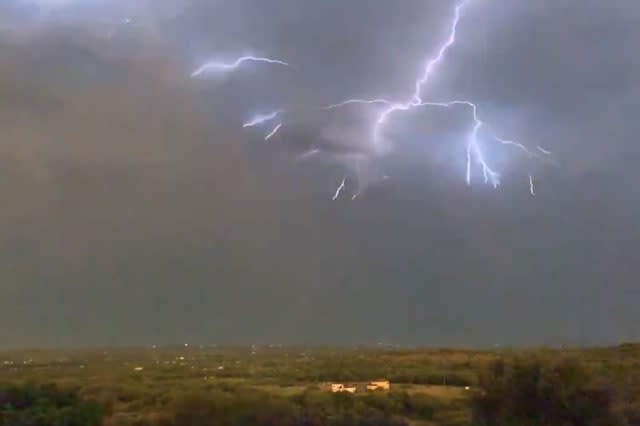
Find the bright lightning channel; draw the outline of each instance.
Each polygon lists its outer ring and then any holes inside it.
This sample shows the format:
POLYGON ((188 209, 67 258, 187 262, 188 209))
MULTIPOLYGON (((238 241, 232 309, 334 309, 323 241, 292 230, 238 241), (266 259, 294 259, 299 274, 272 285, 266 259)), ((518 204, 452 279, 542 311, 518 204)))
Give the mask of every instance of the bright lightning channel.
MULTIPOLYGON (((466 105, 472 109, 474 124, 467 137, 466 152, 467 161, 466 172, 466 182, 470 186, 472 178, 472 164, 474 160, 481 168, 485 183, 489 183, 496 189, 500 183, 500 174, 490 167, 479 141, 479 132, 484 128, 491 133, 494 140, 499 143, 516 147, 530 156, 536 156, 523 144, 497 137, 491 127, 479 118, 477 105, 471 101, 461 100, 446 102, 423 102, 422 93, 424 88, 430 80, 439 64, 443 62, 448 50, 455 45, 457 37, 457 31, 463 10, 470 0, 465 0, 455 7, 454 16, 451 23, 448 37, 438 50, 435 56, 427 60, 423 74, 414 82, 414 91, 409 100, 402 102, 395 102, 385 99, 350 99, 325 107, 325 109, 331 109, 340 108, 352 104, 383 104, 387 106, 378 115, 373 126, 373 138, 374 146, 380 148, 383 129, 392 113, 409 111, 417 107, 429 106, 446 108, 456 105, 466 105)), ((537 146, 537 150, 546 155, 551 155, 551 152, 537 146)), ((530 190, 534 195, 533 178, 530 175, 530 190)))
POLYGON ((539 145, 537 145, 536 148, 542 153, 546 155, 552 155, 552 152, 547 150, 543 148, 539 145))
MULTIPOLYGON (((274 120, 286 111, 282 110, 277 110, 268 114, 258 115, 243 124, 242 127, 245 128, 258 126, 274 120)), ((281 121, 265 136, 264 140, 267 141, 273 137, 282 127, 283 123, 281 121)))
POLYGON ((207 62, 195 70, 191 75, 192 78, 197 77, 206 72, 211 71, 218 71, 227 72, 235 70, 243 64, 247 62, 258 62, 271 64, 285 66, 290 66, 290 64, 284 61, 265 57, 247 56, 242 56, 231 63, 227 63, 213 60, 207 62))
POLYGON ((333 201, 337 200, 343 190, 345 189, 346 178, 347 177, 343 178, 340 184, 336 190, 333 197, 332 196, 332 201, 333 201))
POLYGON ((265 123, 273 120, 285 111, 283 110, 277 110, 268 114, 258 115, 246 122, 242 126, 243 128, 254 127, 265 123))
POLYGON ((533 197, 534 196, 536 195, 534 183, 533 177, 530 173, 529 176, 529 183, 530 193, 533 197))
POLYGON ((471 184, 471 167, 472 157, 474 157, 482 169, 485 183, 491 182, 495 189, 500 183, 500 175, 488 165, 481 148, 479 140, 479 132, 483 127, 490 131, 494 140, 501 144, 514 146, 530 156, 537 156, 532 152, 523 144, 509 140, 503 139, 495 135, 491 127, 479 118, 478 111, 478 107, 475 103, 464 100, 455 100, 447 102, 423 102, 416 106, 426 106, 446 108, 456 105, 462 105, 471 107, 474 124, 472 130, 468 136, 467 143, 467 167, 466 180, 467 184, 471 184))
POLYGON ((325 110, 329 110, 338 108, 346 106, 352 104, 365 104, 369 105, 380 104, 384 104, 388 105, 394 103, 390 101, 385 99, 374 99, 370 100, 362 99, 351 99, 338 103, 326 106, 321 109, 325 110))
POLYGON ((273 137, 280 129, 282 127, 282 123, 278 123, 273 129, 271 132, 266 135, 264 140, 267 141, 273 137))
POLYGON ((418 106, 423 102, 421 95, 423 87, 428 83, 435 69, 444 59, 447 52, 456 42, 457 30, 461 16, 461 12, 467 1, 464 2, 455 7, 455 12, 450 31, 449 36, 444 44, 440 47, 436 56, 427 61, 423 75, 415 81, 415 88, 410 100, 404 103, 396 103, 392 104, 378 115, 373 132, 374 142, 378 147, 380 143, 382 129, 388 118, 391 114, 397 111, 406 111, 416 106, 418 106))

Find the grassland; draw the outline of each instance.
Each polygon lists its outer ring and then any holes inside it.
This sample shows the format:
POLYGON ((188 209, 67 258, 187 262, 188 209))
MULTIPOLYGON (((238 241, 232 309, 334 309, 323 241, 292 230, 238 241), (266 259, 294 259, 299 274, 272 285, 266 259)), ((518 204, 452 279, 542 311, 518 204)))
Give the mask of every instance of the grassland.
MULTIPOLYGON (((194 404, 183 400, 186 395, 215 395, 230 394, 292 402, 306 410, 311 404, 310 400, 326 398, 328 382, 361 383, 380 378, 391 380, 391 392, 373 395, 362 393, 349 398, 360 399, 366 407, 388 414, 401 424, 459 426, 472 424, 472 399, 484 390, 481 378, 498 360, 519 359, 535 359, 547 362, 564 359, 576 359, 588 370, 592 381, 615 388, 617 409, 625 413, 628 425, 635 419, 636 407, 640 406, 640 346, 624 345, 608 348, 521 351, 517 352, 432 349, 296 347, 266 346, 239 347, 191 346, 129 348, 102 348, 63 350, 17 350, 0 352, 0 383, 4 386, 54 383, 65 389, 76 389, 81 398, 98 402, 104 409, 106 425, 176 425, 176 404, 194 404)), ((322 404, 336 408, 337 403, 323 400, 322 404)))

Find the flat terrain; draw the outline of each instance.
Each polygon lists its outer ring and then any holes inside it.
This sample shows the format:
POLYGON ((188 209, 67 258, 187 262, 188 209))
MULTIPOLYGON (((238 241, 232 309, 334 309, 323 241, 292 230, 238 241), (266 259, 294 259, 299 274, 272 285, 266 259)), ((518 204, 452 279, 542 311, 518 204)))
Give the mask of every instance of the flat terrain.
MULTIPOLYGON (((294 399, 307 397, 311 391, 316 394, 328 394, 329 383, 336 382, 362 385, 371 380, 383 378, 391 381, 391 392, 376 391, 376 395, 405 399, 416 407, 428 405, 432 413, 414 409, 417 414, 406 417, 407 424, 417 425, 467 425, 471 423, 470 399, 477 391, 479 376, 498 359, 514 356, 554 358, 575 357, 609 383, 639 383, 640 347, 632 345, 584 350, 539 350, 516 353, 510 352, 432 349, 293 347, 270 346, 230 347, 182 345, 170 347, 102 348, 67 350, 19 350, 0 352, 0 380, 4 385, 27 383, 55 383, 62 387, 76 387, 83 397, 97 400, 109 407, 109 419, 119 419, 115 424, 155 424, 127 421, 153 418, 186 394, 195 393, 205 394, 221 390, 294 399)), ((361 391, 354 397, 365 396, 372 393, 361 391)))

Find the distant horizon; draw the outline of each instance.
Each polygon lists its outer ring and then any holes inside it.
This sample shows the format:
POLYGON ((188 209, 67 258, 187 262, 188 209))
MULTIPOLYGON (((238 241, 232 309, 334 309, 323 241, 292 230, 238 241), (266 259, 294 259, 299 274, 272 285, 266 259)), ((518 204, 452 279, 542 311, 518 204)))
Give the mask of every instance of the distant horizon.
POLYGON ((476 346, 466 346, 462 345, 454 346, 430 345, 395 344, 331 344, 327 343, 307 344, 253 344, 249 343, 209 344, 200 344, 196 343, 185 346, 185 344, 171 343, 156 345, 151 344, 89 345, 36 346, 16 347, 6 347, 0 346, 0 353, 16 351, 72 351, 114 349, 118 350, 137 349, 217 349, 251 349, 252 347, 266 349, 281 349, 294 348, 317 349, 332 349, 345 350, 350 349, 383 350, 436 351, 440 350, 465 351, 481 351, 540 350, 544 349, 557 350, 612 348, 630 345, 640 345, 640 341, 624 341, 619 343, 584 345, 543 345, 518 345, 504 346, 500 345, 476 346))

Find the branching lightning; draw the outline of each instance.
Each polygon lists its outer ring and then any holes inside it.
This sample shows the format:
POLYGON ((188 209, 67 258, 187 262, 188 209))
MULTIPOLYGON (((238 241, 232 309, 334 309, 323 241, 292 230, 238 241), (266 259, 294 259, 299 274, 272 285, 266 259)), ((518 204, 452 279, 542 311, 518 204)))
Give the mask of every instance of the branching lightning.
MULTIPOLYGON (((324 107, 314 108, 314 112, 340 109, 352 105, 362 105, 375 108, 376 114, 365 136, 367 141, 365 153, 358 153, 369 161, 373 157, 382 157, 386 154, 385 139, 386 125, 400 113, 409 113, 420 108, 437 108, 450 109, 454 107, 462 107, 470 111, 471 121, 464 139, 464 153, 466 157, 465 180, 468 186, 472 184, 475 174, 481 173, 485 183, 496 188, 501 184, 502 175, 495 165, 495 158, 490 157, 491 152, 486 149, 488 143, 499 144, 518 151, 529 157, 550 162, 554 161, 552 152, 539 145, 528 147, 524 144, 514 140, 502 138, 489 123, 480 118, 480 107, 470 100, 462 99, 435 102, 426 100, 423 95, 450 52, 458 42, 458 29, 466 9, 472 0, 452 0, 457 2, 452 11, 452 17, 447 26, 446 36, 440 45, 436 46, 433 56, 426 58, 418 76, 407 84, 409 90, 413 89, 406 98, 399 100, 373 97, 369 99, 348 99, 324 107)), ((225 74, 234 72, 244 66, 264 65, 295 68, 290 63, 280 59, 248 54, 232 60, 211 59, 200 66, 191 73, 191 77, 195 78, 209 74, 225 74)), ((242 124, 242 128, 265 127, 264 141, 268 141, 278 134, 286 124, 285 115, 293 108, 287 107, 287 111, 280 109, 264 114, 255 116, 242 124)), ((43 10, 48 11, 75 3, 73 0, 32 0, 43 10)), ((109 34, 109 39, 122 27, 134 24, 137 20, 127 17, 116 25, 109 34)), ((354 180, 358 182, 357 191, 351 199, 359 197, 364 186, 361 181, 367 180, 368 176, 363 178, 359 168, 354 180)), ((313 149, 299 156, 300 159, 310 158, 325 151, 315 144, 313 149)), ((341 151, 333 157, 345 160, 348 167, 353 167, 354 160, 341 151)), ((534 176, 529 172, 529 191, 532 196, 536 194, 534 176)), ((335 192, 333 199, 337 199, 345 189, 346 176, 335 192)), ((335 143, 328 150, 334 149, 335 143)), ((251 51, 246 49, 243 54, 251 51)))
POLYGON ((242 56, 231 63, 227 63, 213 60, 207 62, 195 70, 191 75, 192 79, 210 71, 227 72, 236 70, 245 63, 250 62, 258 62, 271 64, 285 66, 290 66, 290 64, 284 61, 265 57, 247 56, 242 56))
MULTIPOLYGON (((455 45, 457 38, 457 31, 462 15, 462 11, 470 0, 465 0, 455 7, 454 14, 450 27, 449 35, 443 44, 439 47, 435 56, 427 60, 423 74, 414 82, 414 91, 406 102, 395 102, 385 99, 350 99, 325 107, 325 109, 336 109, 352 104, 362 104, 369 105, 382 104, 387 106, 379 112, 373 125, 372 134, 374 146, 380 148, 384 127, 390 116, 396 112, 404 112, 423 106, 446 108, 456 105, 465 105, 472 109, 473 125, 466 139, 466 181, 469 186, 472 182, 472 165, 474 161, 480 168, 484 178, 484 182, 496 188, 500 185, 500 174, 490 166, 480 142, 480 132, 484 128, 494 141, 504 145, 510 145, 522 151, 529 156, 538 156, 523 144, 498 137, 490 126, 479 118, 477 104, 467 100, 458 100, 447 102, 424 102, 422 95, 423 89, 428 84, 437 68, 444 60, 448 51, 455 45)), ((552 155, 550 151, 537 145, 536 150, 545 155, 552 155)), ((535 195, 532 176, 530 175, 530 194, 535 195)))
POLYGON ((479 138, 479 133, 482 128, 487 129, 492 136, 493 140, 501 144, 514 146, 529 156, 537 156, 523 144, 501 138, 495 135, 491 127, 479 118, 477 105, 473 102, 462 100, 455 100, 444 103, 436 102, 423 102, 415 106, 425 106, 446 108, 457 105, 462 105, 471 107, 474 124, 471 132, 469 133, 467 141, 467 159, 466 178, 467 184, 471 184, 471 168, 472 158, 475 158, 482 170, 485 183, 490 183, 496 188, 500 182, 500 175, 488 165, 480 145, 479 138))
MULTIPOLYGON (((426 60, 423 72, 413 83, 414 90, 405 101, 399 102, 381 98, 365 99, 350 99, 320 108, 320 110, 333 110, 356 104, 372 106, 382 106, 373 123, 371 130, 372 146, 376 156, 383 156, 385 152, 382 148, 385 126, 393 114, 401 112, 408 112, 421 107, 450 108, 456 106, 463 106, 471 109, 472 125, 465 139, 466 165, 465 181, 471 186, 474 166, 480 169, 485 183, 497 188, 501 182, 501 175, 491 164, 481 142, 487 140, 515 148, 530 157, 539 158, 553 154, 539 145, 533 150, 519 142, 499 137, 490 125, 480 119, 477 104, 469 100, 455 100, 444 102, 432 102, 423 100, 423 91, 445 59, 450 49, 454 47, 457 41, 457 34, 463 11, 471 0, 462 0, 455 8, 446 40, 439 46, 434 56, 426 60)), ((194 71, 191 76, 196 77, 210 71, 227 72, 235 70, 247 62, 261 62, 275 65, 290 66, 287 62, 271 58, 251 56, 243 56, 231 63, 216 61, 209 61, 194 71)), ((267 141, 277 134, 283 126, 282 116, 285 112, 282 108, 263 115, 258 115, 242 124, 243 128, 260 126, 276 120, 275 126, 266 135, 263 140, 267 141)), ((346 176, 336 190, 332 199, 336 200, 345 189, 346 176)), ((304 159, 320 153, 319 149, 313 149, 298 158, 304 159)), ((535 195, 534 178, 529 173, 529 187, 531 195, 535 195)), ((353 200, 359 196, 360 189, 352 196, 353 200)))
POLYGON ((445 43, 440 47, 436 56, 427 61, 423 75, 416 80, 414 91, 409 101, 402 103, 393 103, 390 105, 379 114, 374 126, 373 133, 374 143, 379 146, 383 127, 391 114, 397 111, 406 111, 422 104, 423 102, 421 94, 424 86, 429 82, 430 78, 438 65, 443 61, 447 51, 456 43, 457 29, 461 16, 461 10, 466 5, 466 1, 455 7, 455 13, 449 36, 445 43))
MULTIPOLYGON (((286 111, 282 110, 277 110, 268 114, 258 115, 243 124, 242 127, 245 128, 258 126, 269 122, 274 120, 286 111)), ((273 137, 283 126, 282 120, 265 136, 264 140, 267 141, 273 137)))

